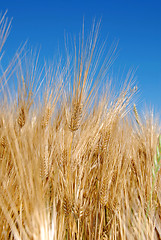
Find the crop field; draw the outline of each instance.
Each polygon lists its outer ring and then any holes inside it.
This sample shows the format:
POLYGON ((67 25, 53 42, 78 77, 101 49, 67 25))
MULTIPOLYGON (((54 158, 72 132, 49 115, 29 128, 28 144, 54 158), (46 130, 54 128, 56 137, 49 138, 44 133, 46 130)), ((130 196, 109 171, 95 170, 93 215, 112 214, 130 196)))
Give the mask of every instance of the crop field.
MULTIPOLYGON (((110 65, 113 60, 105 61, 100 69, 96 69, 98 64, 95 52, 97 46, 98 26, 96 25, 87 41, 82 38, 80 46, 72 62, 69 57, 62 66, 61 61, 52 67, 45 66, 43 71, 37 70, 37 58, 27 60, 26 52, 20 49, 11 62, 0 75, 1 90, 0 115, 0 239, 25 240, 88 240, 123 239, 130 240, 137 239, 150 240, 161 239, 161 172, 160 168, 161 152, 161 142, 160 127, 152 112, 146 113, 142 118, 138 113, 135 103, 135 96, 138 91, 131 78, 126 78, 119 93, 114 94, 108 81, 101 87, 100 79, 106 75, 106 66, 110 65), (11 77, 16 78, 15 92, 10 86, 11 77)), ((0 61, 3 61, 3 46, 7 38, 10 27, 6 15, 2 15, 0 21, 0 61)))

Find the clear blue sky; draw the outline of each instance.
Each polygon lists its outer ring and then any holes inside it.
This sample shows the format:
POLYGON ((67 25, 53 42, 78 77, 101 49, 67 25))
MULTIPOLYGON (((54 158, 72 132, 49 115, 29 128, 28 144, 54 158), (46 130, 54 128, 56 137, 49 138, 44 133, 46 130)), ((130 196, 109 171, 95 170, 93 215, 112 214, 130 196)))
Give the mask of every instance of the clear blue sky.
POLYGON ((90 30, 94 19, 98 20, 101 18, 100 37, 102 41, 108 37, 107 44, 111 45, 113 41, 118 40, 119 42, 118 49, 119 55, 113 66, 114 70, 119 73, 125 68, 127 72, 131 68, 137 69, 135 76, 140 91, 139 102, 140 106, 148 105, 153 107, 159 112, 161 112, 161 25, 161 1, 151 0, 102 0, 96 1, 86 0, 62 0, 52 1, 48 0, 44 1, 40 0, 0 0, 0 9, 3 13, 8 8, 8 18, 13 17, 11 32, 6 44, 7 53, 12 56, 19 46, 27 40, 34 47, 41 47, 41 57, 47 59, 52 59, 57 52, 59 48, 64 47, 64 34, 68 33, 73 37, 78 35, 81 30, 84 16, 85 29, 90 30))

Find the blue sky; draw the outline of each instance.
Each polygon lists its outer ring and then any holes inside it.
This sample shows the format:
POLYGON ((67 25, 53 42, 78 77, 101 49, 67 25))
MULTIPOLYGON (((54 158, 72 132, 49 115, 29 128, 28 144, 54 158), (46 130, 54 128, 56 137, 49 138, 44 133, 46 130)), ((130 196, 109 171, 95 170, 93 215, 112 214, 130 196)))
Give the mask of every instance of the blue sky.
POLYGON ((101 19, 101 24, 99 33, 100 43, 107 39, 107 50, 114 41, 119 41, 118 48, 119 55, 111 69, 116 76, 121 76, 122 71, 126 72, 132 68, 137 69, 135 74, 136 82, 140 91, 138 104, 140 108, 144 108, 145 104, 155 108, 157 112, 161 112, 160 103, 161 105, 161 1, 135 0, 115 0, 111 1, 105 0, 94 1, 88 0, 68 0, 51 1, 23 0, 0 0, 0 11, 4 12, 7 8, 9 19, 13 17, 12 28, 5 46, 8 57, 13 56, 19 46, 27 40, 29 44, 34 48, 41 48, 41 58, 51 60, 57 53, 59 49, 64 49, 64 36, 68 33, 72 38, 77 37, 81 30, 84 17, 86 33, 90 32, 94 18, 98 21, 101 19))

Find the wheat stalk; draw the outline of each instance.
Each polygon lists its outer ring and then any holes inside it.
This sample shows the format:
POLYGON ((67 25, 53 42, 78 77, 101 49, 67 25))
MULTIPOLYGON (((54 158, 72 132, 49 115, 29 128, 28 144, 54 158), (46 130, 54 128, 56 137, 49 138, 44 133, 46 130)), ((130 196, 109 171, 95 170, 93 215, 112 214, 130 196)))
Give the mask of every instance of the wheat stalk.
POLYGON ((153 194, 156 181, 158 172, 159 172, 160 167, 161 155, 161 135, 159 135, 159 142, 156 148, 156 154, 154 156, 154 166, 152 168, 152 182, 151 191, 149 199, 149 201, 146 214, 148 216, 150 208, 151 207, 153 194))

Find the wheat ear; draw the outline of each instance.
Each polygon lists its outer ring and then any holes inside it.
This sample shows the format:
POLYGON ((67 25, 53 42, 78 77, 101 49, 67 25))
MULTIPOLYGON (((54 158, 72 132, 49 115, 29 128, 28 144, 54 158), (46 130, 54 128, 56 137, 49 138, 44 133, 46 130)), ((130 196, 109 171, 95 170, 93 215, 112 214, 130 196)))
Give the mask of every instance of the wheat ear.
POLYGON ((140 124, 138 112, 135 104, 133 105, 133 109, 135 116, 136 121, 140 127, 140 124))
POLYGON ((18 124, 20 127, 21 128, 25 125, 26 117, 25 111, 24 107, 21 107, 19 113, 18 119, 17 120, 18 124))

